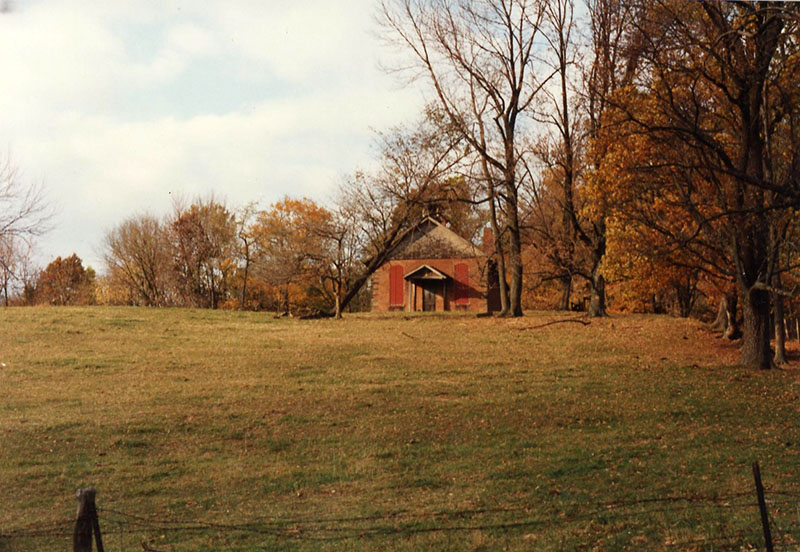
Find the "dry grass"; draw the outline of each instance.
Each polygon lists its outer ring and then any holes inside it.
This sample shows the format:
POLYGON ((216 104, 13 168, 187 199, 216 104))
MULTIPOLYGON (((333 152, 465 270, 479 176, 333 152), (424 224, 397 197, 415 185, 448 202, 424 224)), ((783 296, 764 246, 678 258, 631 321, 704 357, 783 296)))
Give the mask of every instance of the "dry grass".
POLYGON ((571 323, 542 326, 561 315, 543 313, 516 320, 479 319, 467 316, 352 316, 340 322, 277 320, 266 314, 181 310, 33 308, 0 310, 0 441, 0 550, 69 550, 69 539, 62 536, 25 536, 34 527, 68 532, 77 487, 96 486, 108 551, 136 550, 145 538, 168 550, 525 550, 622 549, 733 550, 759 543, 758 513, 753 504, 750 462, 760 460, 781 543, 798 537, 800 435, 796 417, 800 387, 795 368, 761 374, 735 367, 736 350, 693 322, 663 317, 619 316, 582 325, 571 323))

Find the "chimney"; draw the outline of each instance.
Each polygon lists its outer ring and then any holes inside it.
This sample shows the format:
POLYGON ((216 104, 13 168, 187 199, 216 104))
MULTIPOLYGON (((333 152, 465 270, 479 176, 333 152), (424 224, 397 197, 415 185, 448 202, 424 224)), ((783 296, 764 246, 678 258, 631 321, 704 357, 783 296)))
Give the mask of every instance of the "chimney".
POLYGON ((494 252, 494 234, 492 228, 489 226, 484 227, 482 242, 482 249, 485 255, 492 255, 494 252))

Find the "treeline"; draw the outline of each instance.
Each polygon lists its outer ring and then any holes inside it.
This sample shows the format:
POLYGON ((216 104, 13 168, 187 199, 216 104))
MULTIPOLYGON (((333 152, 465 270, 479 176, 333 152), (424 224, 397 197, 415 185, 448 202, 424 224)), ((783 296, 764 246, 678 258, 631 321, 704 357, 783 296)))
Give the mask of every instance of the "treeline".
MULTIPOLYGON (((387 259, 408 230, 425 215, 439 216, 468 238, 485 224, 491 231, 503 315, 519 316, 528 305, 586 309, 590 315, 603 316, 611 300, 616 308, 687 315, 718 305, 718 323, 728 337, 742 336, 742 363, 768 369, 773 364, 772 336, 783 335, 782 318, 798 306, 793 295, 800 250, 797 214, 800 194, 800 4, 778 2, 693 2, 669 0, 588 0, 577 9, 571 0, 480 0, 454 3, 425 0, 383 0, 378 9, 382 35, 398 55, 393 68, 425 86, 433 100, 417 124, 379 134, 379 169, 351 176, 327 209, 307 200, 287 199, 260 212, 253 207, 231 211, 213 200, 197 202, 164 221, 146 215, 125 221, 106 236, 107 273, 100 286, 102 300, 153 305, 291 309, 294 300, 321 311, 337 313, 355 301, 373 271, 387 259)), ((782 360, 782 342, 776 339, 775 359, 782 360)))
POLYGON ((335 261, 331 238, 333 227, 332 213, 308 199, 294 200, 287 198, 259 211, 252 205, 233 210, 213 197, 176 209, 171 216, 160 218, 147 214, 130 217, 108 232, 102 244, 104 266, 100 277, 76 255, 55 259, 42 270, 31 269, 30 265, 5 263, 3 298, 6 305, 89 305, 93 304, 162 307, 170 306, 278 311, 288 314, 306 314, 326 312, 335 302, 333 298, 335 279, 328 272, 328 263, 335 261))
POLYGON ((2 294, 0 298, 4 306, 17 305, 54 305, 58 306, 95 304, 97 300, 97 281, 95 271, 90 267, 84 267, 81 259, 73 253, 70 257, 57 257, 42 270, 36 269, 28 257, 15 258, 10 255, 4 255, 0 264, 0 281, 2 294))
POLYGON ((162 220, 148 214, 129 218, 107 233, 104 242, 105 275, 100 279, 97 297, 100 302, 113 305, 176 306, 218 309, 268 310, 291 314, 310 315, 331 312, 347 281, 353 268, 342 246, 350 246, 338 239, 343 233, 332 212, 309 199, 292 199, 288 197, 260 211, 252 204, 233 210, 213 198, 197 201, 162 220), (342 265, 341 273, 336 272, 336 265, 342 265))

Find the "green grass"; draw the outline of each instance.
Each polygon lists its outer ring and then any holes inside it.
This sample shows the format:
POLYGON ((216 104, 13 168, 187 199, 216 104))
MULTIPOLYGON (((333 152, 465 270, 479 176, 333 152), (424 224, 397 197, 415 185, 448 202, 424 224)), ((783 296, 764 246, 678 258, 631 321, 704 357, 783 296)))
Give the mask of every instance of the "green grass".
POLYGON ((96 486, 107 551, 139 550, 144 539, 165 550, 739 550, 762 545, 750 463, 760 461, 780 550, 800 539, 800 424, 800 383, 794 367, 762 374, 735 366, 736 349, 705 331, 699 323, 663 317, 617 316, 583 326, 568 324, 536 327, 561 315, 539 312, 517 320, 480 319, 469 316, 350 316, 344 320, 294 321, 257 313, 114 308, 33 308, 0 310, 0 502, 0 550, 69 550, 77 487, 96 486))

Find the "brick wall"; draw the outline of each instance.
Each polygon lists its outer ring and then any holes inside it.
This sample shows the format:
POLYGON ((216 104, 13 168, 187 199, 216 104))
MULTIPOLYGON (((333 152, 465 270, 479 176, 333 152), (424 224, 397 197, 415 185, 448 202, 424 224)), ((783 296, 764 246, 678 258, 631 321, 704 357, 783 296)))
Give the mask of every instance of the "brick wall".
POLYGON ((459 259, 449 258, 445 259, 414 259, 392 260, 380 267, 372 276, 372 311, 377 312, 422 310, 422 292, 418 289, 416 309, 412 304, 414 283, 403 280, 404 299, 402 307, 390 305, 390 271, 392 266, 402 266, 404 275, 423 265, 427 265, 451 277, 446 282, 444 293, 438 293, 436 299, 436 312, 459 310, 473 312, 486 312, 487 308, 486 295, 486 259, 480 258, 471 258, 459 259), (469 268, 468 304, 456 307, 454 286, 455 264, 465 263, 469 268))

